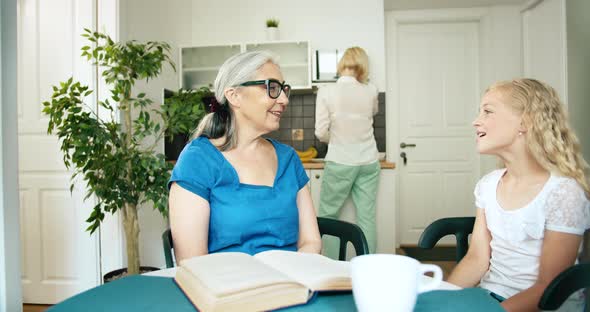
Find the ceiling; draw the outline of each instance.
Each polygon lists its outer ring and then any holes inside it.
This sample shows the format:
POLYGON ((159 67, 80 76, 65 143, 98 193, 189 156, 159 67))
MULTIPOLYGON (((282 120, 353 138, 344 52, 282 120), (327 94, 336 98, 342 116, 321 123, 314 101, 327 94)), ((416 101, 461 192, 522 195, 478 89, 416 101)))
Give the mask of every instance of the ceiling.
POLYGON ((423 9, 455 8, 463 8, 487 6, 498 5, 521 5, 531 0, 384 0, 384 8, 386 11, 391 10, 400 10, 423 9))

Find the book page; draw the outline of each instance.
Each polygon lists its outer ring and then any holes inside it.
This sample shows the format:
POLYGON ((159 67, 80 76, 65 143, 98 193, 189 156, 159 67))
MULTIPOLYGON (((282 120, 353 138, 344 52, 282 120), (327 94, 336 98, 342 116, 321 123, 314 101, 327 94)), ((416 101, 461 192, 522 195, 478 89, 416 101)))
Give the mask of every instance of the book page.
POLYGON ((282 272, 291 278, 305 285, 314 291, 329 290, 351 290, 352 286, 350 274, 350 263, 345 261, 337 261, 321 255, 277 250, 272 250, 256 254, 254 257, 264 263, 282 272))
MULTIPOLYGON (((287 284, 298 285, 298 283, 290 278, 286 275, 264 264, 248 254, 230 252, 228 253, 219 253, 187 259, 181 262, 181 266, 195 279, 200 280, 200 284, 205 285, 211 292, 214 296, 219 298, 254 289, 272 285, 287 284)), ((298 287, 304 288, 303 284, 298 287)))

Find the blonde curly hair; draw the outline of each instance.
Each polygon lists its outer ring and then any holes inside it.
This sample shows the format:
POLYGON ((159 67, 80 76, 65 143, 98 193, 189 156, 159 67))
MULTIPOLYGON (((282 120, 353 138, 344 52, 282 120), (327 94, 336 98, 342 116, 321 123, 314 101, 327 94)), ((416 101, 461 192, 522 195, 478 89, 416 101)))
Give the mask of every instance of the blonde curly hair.
POLYGON ((575 179, 585 191, 587 197, 590 198, 590 187, 587 179, 588 165, 582 156, 579 140, 569 125, 567 115, 556 91, 550 86, 537 80, 524 78, 507 81, 498 82, 489 87, 485 92, 498 91, 506 97, 507 103, 517 112, 521 114, 523 125, 527 130, 526 134, 527 147, 535 159, 542 167, 551 172, 556 172, 562 175, 575 179))

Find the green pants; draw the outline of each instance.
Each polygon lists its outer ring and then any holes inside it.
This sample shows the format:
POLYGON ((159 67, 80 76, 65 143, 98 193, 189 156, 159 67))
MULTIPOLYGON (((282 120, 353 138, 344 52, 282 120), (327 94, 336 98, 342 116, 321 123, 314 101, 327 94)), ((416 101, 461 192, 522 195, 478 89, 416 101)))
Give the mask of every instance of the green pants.
MULTIPOLYGON (((354 166, 343 165, 328 161, 325 163, 320 195, 319 216, 338 219, 342 207, 346 199, 351 195, 356 209, 356 217, 358 226, 361 228, 368 242, 370 252, 374 254, 376 247, 376 222, 375 217, 377 192, 379 182, 380 166, 379 162, 366 165, 354 166)), ((332 258, 338 259, 338 240, 332 237, 323 238, 324 254, 332 258)))

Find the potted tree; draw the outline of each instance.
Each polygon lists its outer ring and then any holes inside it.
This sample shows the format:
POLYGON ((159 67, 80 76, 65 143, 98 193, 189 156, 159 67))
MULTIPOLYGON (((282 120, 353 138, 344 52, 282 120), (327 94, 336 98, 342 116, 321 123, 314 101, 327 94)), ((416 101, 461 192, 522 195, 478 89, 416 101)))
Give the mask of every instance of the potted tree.
POLYGON ((175 70, 174 64, 170 57, 170 46, 162 42, 141 43, 134 41, 116 43, 107 35, 85 29, 84 36, 94 45, 82 47, 82 55, 102 69, 101 76, 110 88, 110 97, 98 103, 100 107, 110 113, 110 119, 104 120, 86 103, 87 97, 94 91, 71 78, 54 87, 51 101, 44 102, 43 112, 49 117, 48 132, 54 133, 59 137, 66 167, 73 169, 72 181, 78 177, 87 184, 86 198, 95 196, 97 202, 87 220, 89 224, 87 230, 92 234, 98 229, 106 214, 121 211, 126 239, 126 248, 128 263, 127 274, 136 274, 140 272, 139 249, 139 227, 137 209, 140 204, 149 203, 167 217, 167 182, 173 165, 165 161, 165 156, 154 150, 165 129, 152 116, 154 112, 153 103, 144 93, 134 94, 133 89, 136 81, 153 79, 161 73, 164 65, 168 64, 175 70), (146 144, 145 137, 156 138, 156 143, 146 144))
POLYGON ((198 123, 207 112, 208 105, 213 97, 213 93, 207 87, 203 87, 197 90, 188 89, 180 89, 175 92, 168 90, 164 90, 164 104, 162 107, 162 116, 165 123, 165 154, 167 160, 176 160, 178 156, 189 139, 190 135, 193 131, 198 123))
POLYGON ((279 30, 278 28, 279 24, 279 20, 275 18, 270 18, 266 20, 266 36, 267 40, 271 41, 278 40, 279 38, 279 30))

